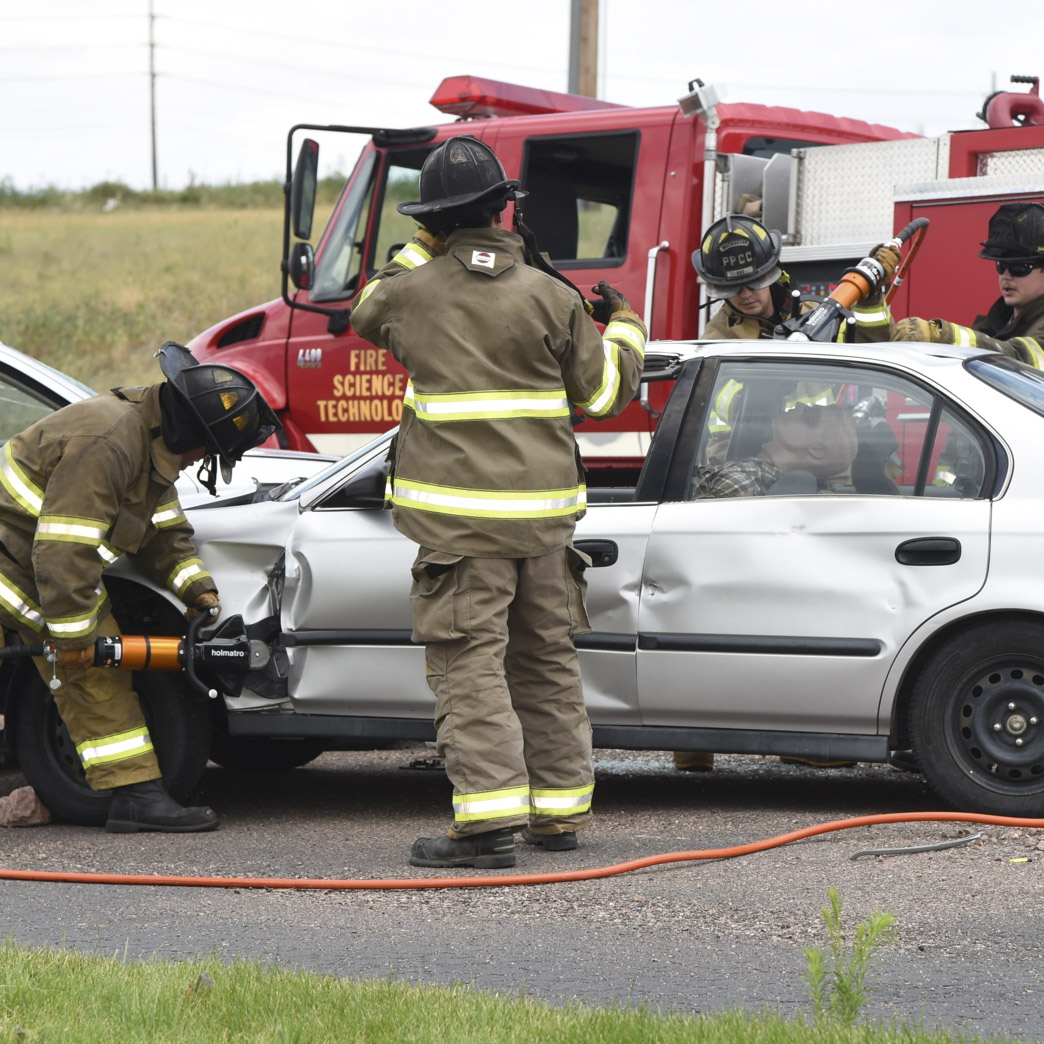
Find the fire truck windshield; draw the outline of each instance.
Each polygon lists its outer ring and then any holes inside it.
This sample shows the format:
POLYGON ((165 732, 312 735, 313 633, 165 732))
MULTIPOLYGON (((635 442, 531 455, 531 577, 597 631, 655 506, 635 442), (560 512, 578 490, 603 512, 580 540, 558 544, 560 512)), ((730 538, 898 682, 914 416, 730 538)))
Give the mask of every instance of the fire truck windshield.
POLYGON ((335 213, 317 258, 314 285, 310 296, 313 302, 340 300, 353 296, 357 287, 364 243, 363 239, 374 194, 377 152, 367 151, 361 158, 350 181, 341 205, 335 213))

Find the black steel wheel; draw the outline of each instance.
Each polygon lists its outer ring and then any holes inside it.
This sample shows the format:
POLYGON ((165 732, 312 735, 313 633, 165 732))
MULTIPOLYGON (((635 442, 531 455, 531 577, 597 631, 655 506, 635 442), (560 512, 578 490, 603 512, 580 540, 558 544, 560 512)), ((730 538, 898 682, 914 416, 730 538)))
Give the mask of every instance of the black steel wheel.
POLYGON ((938 649, 920 672, 912 694, 909 723, 913 749, 927 780, 938 795, 960 810, 1033 818, 1044 816, 1044 626, 1033 622, 995 620, 954 636, 938 649))
MULTIPOLYGON (((50 692, 31 663, 25 663, 8 692, 8 711, 15 719, 15 746, 21 770, 42 801, 57 819, 82 825, 104 825, 111 792, 92 790, 88 785, 77 753, 50 692)), ((204 698, 192 692, 182 674, 135 674, 135 684, 168 792, 179 801, 186 801, 198 784, 205 769, 210 740, 210 711, 204 698)))

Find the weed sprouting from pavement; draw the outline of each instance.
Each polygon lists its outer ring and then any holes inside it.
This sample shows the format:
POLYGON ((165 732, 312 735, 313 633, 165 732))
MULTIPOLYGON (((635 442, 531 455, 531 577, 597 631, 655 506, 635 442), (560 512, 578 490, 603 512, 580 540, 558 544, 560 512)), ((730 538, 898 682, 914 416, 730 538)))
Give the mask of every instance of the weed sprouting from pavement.
POLYGON ((870 966, 882 947, 894 939, 896 918, 890 913, 877 910, 857 926, 850 947, 847 943, 842 920, 842 900, 837 890, 833 886, 828 891, 829 905, 820 912, 828 932, 829 953, 820 948, 804 949, 807 962, 807 987, 814 1015, 818 1019, 832 1019, 846 1026, 852 1026, 872 991, 867 977, 870 966))

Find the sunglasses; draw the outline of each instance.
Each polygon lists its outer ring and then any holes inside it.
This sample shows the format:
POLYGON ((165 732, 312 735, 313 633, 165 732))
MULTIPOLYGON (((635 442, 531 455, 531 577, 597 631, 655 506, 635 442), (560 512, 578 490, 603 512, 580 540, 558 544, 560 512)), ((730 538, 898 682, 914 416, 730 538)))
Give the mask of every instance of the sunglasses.
POLYGON ((1036 268, 1042 268, 1044 265, 1034 262, 1019 262, 995 261, 997 274, 1002 275, 1006 270, 1012 277, 1019 278, 1025 277, 1031 271, 1036 268))

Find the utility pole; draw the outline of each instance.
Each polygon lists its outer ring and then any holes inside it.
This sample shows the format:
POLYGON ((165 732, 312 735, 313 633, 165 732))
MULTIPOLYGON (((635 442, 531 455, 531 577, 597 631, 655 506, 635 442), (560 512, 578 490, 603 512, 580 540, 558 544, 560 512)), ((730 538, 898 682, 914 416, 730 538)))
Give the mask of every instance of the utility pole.
POLYGON ((599 0, 571 0, 571 25, 568 92, 597 98, 598 33, 599 0))
POLYGON ((152 192, 158 191, 157 164, 156 124, 155 85, 156 80, 154 54, 155 50, 154 33, 154 26, 155 16, 153 10, 153 0, 149 0, 149 70, 150 92, 150 111, 152 178, 152 192))

